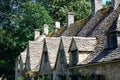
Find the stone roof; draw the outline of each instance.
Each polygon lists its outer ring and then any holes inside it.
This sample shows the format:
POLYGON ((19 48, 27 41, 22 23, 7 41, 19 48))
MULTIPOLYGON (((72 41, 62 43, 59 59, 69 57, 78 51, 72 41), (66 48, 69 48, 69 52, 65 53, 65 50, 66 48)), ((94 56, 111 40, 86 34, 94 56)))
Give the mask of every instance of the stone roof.
MULTIPOLYGON (((109 49, 111 50, 105 49, 103 53, 101 53, 94 58, 93 58, 91 62, 89 62, 89 61, 85 63, 85 61, 80 64, 88 64, 102 62, 107 62, 116 60, 120 60, 120 45, 118 48, 114 49, 109 49)), ((94 57, 94 56, 93 55, 93 57, 94 57)))
POLYGON ((96 61, 96 62, 100 62, 111 61, 120 59, 120 46, 114 50, 107 50, 105 54, 104 52, 104 57, 103 55, 101 59, 96 61))
POLYGON ((96 48, 97 42, 96 38, 92 37, 73 37, 74 40, 76 44, 78 50, 81 51, 94 51, 95 46, 96 48))
POLYGON ((90 17, 87 17, 81 20, 77 21, 73 24, 69 25, 71 26, 65 30, 61 35, 64 36, 75 36, 77 32, 78 34, 79 30, 83 27, 81 26, 85 26, 83 25, 87 23, 88 20, 89 22, 89 18, 92 16, 88 16, 90 17))
POLYGON ((114 22, 115 22, 117 18, 120 13, 120 5, 107 16, 109 17, 107 17, 103 20, 101 24, 99 24, 95 30, 93 32, 91 36, 96 36, 99 40, 98 46, 96 47, 94 52, 90 53, 90 54, 86 60, 82 62, 84 63, 82 64, 92 63, 98 61, 97 59, 104 58, 104 57, 98 55, 102 55, 100 54, 105 55, 104 53, 106 53, 107 43, 107 36, 106 32, 108 32, 108 31, 111 27, 115 27, 116 26, 112 26, 114 22))
POLYGON ((107 8, 104 8, 100 10, 97 11, 95 15, 94 13, 94 16, 90 19, 88 23, 86 23, 86 25, 82 28, 78 34, 78 36, 85 37, 85 36, 89 36, 98 25, 99 24, 103 21, 103 18, 104 20, 107 16, 108 14, 109 16, 110 11, 114 8, 109 7, 105 7, 107 8))
POLYGON ((20 53, 21 59, 22 57, 22 62, 25 63, 26 59, 27 52, 27 48, 22 52, 20 53))
POLYGON ((30 59, 30 63, 31 71, 38 71, 39 69, 39 64, 41 59, 43 46, 43 42, 41 41, 29 41, 29 51, 30 59))
POLYGON ((69 56, 68 51, 70 46, 71 40, 72 42, 72 37, 68 37, 62 36, 61 39, 62 37, 63 46, 64 44, 64 49, 66 57, 67 63, 69 63, 69 56))
POLYGON ((46 36, 46 35, 43 34, 38 37, 37 38, 35 41, 43 41, 46 36))
POLYGON ((60 38, 52 37, 47 37, 45 38, 47 47, 49 60, 51 67, 52 68, 54 68, 57 56, 57 54, 59 47, 60 42, 60 38))
POLYGON ((47 35, 50 37, 59 37, 66 29, 66 27, 62 26, 64 27, 62 27, 55 32, 51 34, 47 35))

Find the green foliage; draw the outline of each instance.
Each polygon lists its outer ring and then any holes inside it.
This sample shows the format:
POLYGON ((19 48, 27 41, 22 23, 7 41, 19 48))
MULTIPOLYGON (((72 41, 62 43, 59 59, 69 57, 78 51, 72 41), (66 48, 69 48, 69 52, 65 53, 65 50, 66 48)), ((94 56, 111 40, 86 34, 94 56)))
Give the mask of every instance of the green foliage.
MULTIPOLYGON (((81 19, 86 16, 89 15, 90 11, 90 5, 89 1, 83 0, 36 0, 39 2, 31 2, 28 0, 7 0, 3 1, 0 1, 0 75, 6 75, 8 78, 8 80, 13 80, 14 78, 14 62, 16 58, 25 48, 29 40, 33 40, 34 34, 34 29, 39 29, 42 34, 43 25, 47 23, 50 27, 50 32, 53 32, 53 18, 56 19, 60 20, 64 25, 65 21, 66 15, 68 11, 73 11, 75 14, 75 18, 76 20, 81 19), (13 76, 13 78, 10 78, 9 74, 13 76)), ((59 30, 60 33, 63 30, 59 30)), ((63 27, 62 29, 64 29, 63 27)))
MULTIPOLYGON (((38 28, 40 31, 41 32, 42 32, 43 24, 47 23, 50 27, 50 31, 53 31, 53 19, 51 18, 46 10, 43 5, 39 2, 34 3, 32 2, 16 2, 16 0, 12 0, 15 1, 13 4, 17 4, 14 8, 9 6, 12 6, 12 4, 9 5, 9 2, 6 1, 5 4, 2 4, 4 8, 1 8, 2 6, 0 5, 0 9, 2 16, 0 14, 0 75, 2 75, 4 74, 8 76, 11 75, 14 77, 14 71, 13 69, 15 64, 14 63, 14 62, 16 58, 25 48, 29 40, 33 40, 34 34, 34 29, 38 28), (20 6, 17 6, 18 5, 20 6)), ((14 80, 10 78, 9 78, 7 79, 14 80)))
POLYGON ((65 19, 67 14, 67 12, 74 12, 75 16, 75 20, 78 20, 83 18, 89 15, 90 14, 90 10, 91 6, 89 0, 51 0, 53 1, 49 0, 46 0, 42 3, 47 3, 48 7, 47 5, 47 9, 50 11, 50 15, 54 17, 52 18, 59 20, 63 23, 65 23, 65 19))
POLYGON ((19 79, 17 80, 23 80, 25 79, 21 76, 17 78, 19 79))
POLYGON ((51 80, 43 76, 41 79, 39 76, 38 80, 51 80))
POLYGON ((39 2, 33 3, 35 2, 23 2, 25 3, 20 3, 20 7, 23 11, 22 14, 24 14, 19 16, 20 20, 19 19, 20 23, 19 22, 20 25, 18 26, 23 27, 28 27, 26 28, 30 27, 32 29, 36 29, 36 28, 40 30, 42 33, 42 29, 44 24, 48 24, 50 27, 50 31, 53 31, 53 19, 51 18, 46 10, 43 5, 39 2))

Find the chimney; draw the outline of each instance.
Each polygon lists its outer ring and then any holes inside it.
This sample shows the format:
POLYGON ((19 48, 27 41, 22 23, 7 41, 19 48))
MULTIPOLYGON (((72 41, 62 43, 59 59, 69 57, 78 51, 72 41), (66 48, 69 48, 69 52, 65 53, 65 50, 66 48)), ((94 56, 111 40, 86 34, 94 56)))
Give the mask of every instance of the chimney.
POLYGON ((72 12, 68 12, 67 17, 67 28, 69 28, 71 24, 75 23, 74 22, 74 13, 72 12))
POLYGON ((34 32, 34 40, 38 38, 40 35, 40 33, 38 29, 35 29, 34 32))
POLYGON ((102 0, 94 0, 94 6, 92 7, 95 7, 95 14, 98 10, 102 9, 102 0))
POLYGON ((44 29, 43 33, 44 35, 48 35, 49 31, 49 28, 47 24, 44 24, 44 29))
POLYGON ((60 30, 60 21, 55 21, 55 33, 59 28, 60 30))

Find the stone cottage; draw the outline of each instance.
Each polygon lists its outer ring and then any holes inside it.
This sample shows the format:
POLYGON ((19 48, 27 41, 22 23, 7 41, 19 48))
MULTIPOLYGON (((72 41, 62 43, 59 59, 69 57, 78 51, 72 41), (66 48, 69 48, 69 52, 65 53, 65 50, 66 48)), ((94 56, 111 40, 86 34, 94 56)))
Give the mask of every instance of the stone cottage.
POLYGON ((16 61, 16 65, 15 72, 16 73, 15 80, 17 80, 19 76, 23 76, 23 73, 27 79, 28 80, 37 80, 37 77, 39 77, 43 76, 48 78, 52 80, 68 80, 66 79, 75 80, 82 80, 80 79, 87 80, 95 80, 93 79, 100 80, 120 80, 120 68, 119 70, 120 64, 120 16, 119 18, 120 10, 120 0, 112 0, 111 5, 110 7, 102 8, 102 0, 91 0, 91 4, 92 6, 91 10, 91 14, 87 17, 81 20, 74 22, 74 14, 71 12, 68 13, 67 18, 67 26, 65 27, 61 27, 60 29, 60 25, 59 21, 56 22, 56 26, 55 31, 53 34, 49 34, 48 31, 48 27, 45 23, 44 28, 43 35, 39 35, 39 31, 35 29, 35 40, 33 41, 29 41, 26 49, 21 55, 17 57, 16 61))

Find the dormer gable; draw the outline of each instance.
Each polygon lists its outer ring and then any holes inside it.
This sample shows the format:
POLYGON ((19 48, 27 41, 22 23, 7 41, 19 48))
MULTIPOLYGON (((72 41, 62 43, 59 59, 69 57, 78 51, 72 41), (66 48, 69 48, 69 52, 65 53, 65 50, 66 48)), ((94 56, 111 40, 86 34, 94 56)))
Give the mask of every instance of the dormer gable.
POLYGON ((97 44, 97 42, 96 38, 92 37, 73 37, 73 38, 70 45, 69 52, 69 61, 70 59, 69 63, 70 61, 70 66, 74 66, 79 64, 88 57, 89 53, 93 51, 94 51, 95 48, 97 44))
POLYGON ((64 47, 62 39, 61 38, 58 51, 57 56, 56 63, 55 64, 55 68, 59 68, 60 66, 61 64, 61 66, 64 65, 64 67, 66 63, 67 65, 66 59, 64 47))
POLYGON ((78 49, 74 39, 73 37, 72 39, 69 50, 68 52, 77 50, 78 49))
POLYGON ((44 40, 43 46, 42 57, 42 58, 40 62, 40 68, 39 69, 40 73, 44 74, 48 74, 50 72, 51 68, 48 55, 48 49, 45 38, 44 40))

